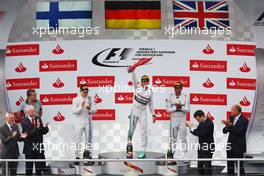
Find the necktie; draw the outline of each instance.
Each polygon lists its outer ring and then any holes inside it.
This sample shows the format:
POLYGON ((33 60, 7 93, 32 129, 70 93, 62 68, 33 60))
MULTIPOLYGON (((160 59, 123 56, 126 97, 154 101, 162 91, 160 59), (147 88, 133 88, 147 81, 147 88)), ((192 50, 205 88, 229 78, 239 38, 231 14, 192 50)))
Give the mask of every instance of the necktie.
POLYGON ((12 134, 15 130, 14 125, 11 125, 10 127, 11 129, 12 134))
POLYGON ((33 128, 35 127, 35 118, 32 118, 31 120, 33 128))

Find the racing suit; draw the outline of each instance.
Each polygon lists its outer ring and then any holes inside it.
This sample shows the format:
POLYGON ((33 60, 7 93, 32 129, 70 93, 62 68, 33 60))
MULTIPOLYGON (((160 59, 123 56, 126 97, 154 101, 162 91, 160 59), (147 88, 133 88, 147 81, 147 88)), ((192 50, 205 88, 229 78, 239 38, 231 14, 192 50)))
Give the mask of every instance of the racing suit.
POLYGON ((129 131, 129 136, 127 136, 132 138, 138 122, 139 121, 141 132, 141 148, 144 152, 146 149, 148 140, 147 131, 147 104, 148 106, 150 111, 153 117, 155 114, 153 106, 153 92, 149 85, 147 88, 143 88, 137 81, 137 79, 134 71, 130 73, 132 73, 132 77, 134 88, 134 99, 131 111, 131 116, 129 117, 134 119, 132 120, 130 119, 132 123, 130 124, 129 131))
POLYGON ((80 150, 82 146, 81 144, 83 133, 85 134, 85 142, 86 146, 84 147, 88 147, 91 148, 87 150, 91 150, 92 140, 92 135, 93 130, 92 123, 92 114, 96 113, 97 110, 94 102, 91 96, 84 97, 80 96, 79 96, 73 99, 73 104, 72 111, 76 119, 76 125, 77 129, 74 138, 76 145, 76 149, 75 153, 76 157, 79 157, 81 152, 80 150), (86 106, 82 107, 82 102, 85 101, 86 101, 85 105, 86 106), (85 107, 90 106, 90 110, 89 110, 85 107))
MULTIPOLYGON (((171 93, 167 99, 166 102, 166 111, 171 114, 170 129, 170 136, 172 137, 171 142, 172 145, 177 143, 177 137, 179 133, 179 136, 182 144, 183 143, 185 145, 183 149, 183 151, 186 158, 187 152, 187 134, 186 119, 186 115, 188 111, 189 113, 189 100, 187 95, 183 94, 182 94, 178 97, 174 94, 176 93, 171 93), (175 103, 182 104, 182 106, 181 110, 177 110, 175 103)), ((176 153, 175 151, 174 154, 176 153)))

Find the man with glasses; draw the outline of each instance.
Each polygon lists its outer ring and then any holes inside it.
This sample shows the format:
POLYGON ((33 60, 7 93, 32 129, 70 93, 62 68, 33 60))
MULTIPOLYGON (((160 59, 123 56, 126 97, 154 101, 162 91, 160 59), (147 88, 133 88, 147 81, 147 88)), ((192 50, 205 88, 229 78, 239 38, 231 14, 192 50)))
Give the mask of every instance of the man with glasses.
MULTIPOLYGON (((82 146, 82 140, 83 132, 85 135, 85 151, 87 151, 87 149, 89 154, 88 158, 91 159, 92 157, 92 152, 91 154, 92 146, 92 131, 93 133, 92 124, 92 114, 96 113, 97 109, 96 108, 95 103, 91 96, 89 95, 88 94, 89 89, 87 85, 81 85, 80 88, 80 95, 77 97, 73 99, 73 104, 72 111, 75 117, 76 127, 77 127, 75 137, 76 149, 75 153, 76 157, 76 159, 80 159, 80 149, 82 146)), ((74 162, 75 166, 79 164, 79 162, 74 162)))
POLYGON ((128 68, 128 73, 132 73, 132 77, 134 88, 134 99, 132 109, 130 115, 130 124, 129 128, 128 141, 132 140, 135 129, 136 129, 137 123, 139 120, 141 131, 141 151, 137 153, 138 158, 144 158, 145 156, 145 152, 147 145, 147 138, 148 140, 147 131, 147 113, 146 108, 147 110, 147 104, 148 106, 153 118, 153 122, 154 122, 155 114, 153 106, 153 92, 149 84, 149 78, 146 74, 141 77, 141 83, 138 83, 134 70, 135 69, 128 68))

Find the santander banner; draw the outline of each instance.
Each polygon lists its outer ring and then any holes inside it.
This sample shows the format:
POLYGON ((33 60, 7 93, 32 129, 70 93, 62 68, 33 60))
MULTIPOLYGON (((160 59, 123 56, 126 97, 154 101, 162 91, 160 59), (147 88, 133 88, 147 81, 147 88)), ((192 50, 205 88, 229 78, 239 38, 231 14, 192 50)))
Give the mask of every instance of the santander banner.
MULTIPOLYGON (((251 113, 254 102, 256 87, 256 63, 254 49, 254 43, 247 42, 168 40, 132 40, 128 42, 121 40, 78 40, 74 41, 49 41, 26 43, 8 43, 5 64, 5 80, 6 94, 11 110, 16 111, 26 99, 26 89, 36 89, 38 98, 43 106, 43 121, 48 122, 53 129, 66 129, 67 139, 59 139, 67 141, 73 135, 76 119, 72 112, 72 100, 80 94, 79 89, 81 84, 87 84, 89 88, 89 94, 98 110, 92 117, 97 137, 99 143, 104 140, 100 135, 102 131, 108 135, 115 133, 120 131, 126 135, 129 125, 129 117, 134 99, 134 84, 132 78, 132 74, 127 72, 127 67, 136 63, 141 58, 147 58, 148 62, 144 65, 135 68, 136 79, 139 84, 142 75, 148 75, 153 93, 153 102, 156 115, 156 123, 152 124, 152 117, 147 107, 147 111, 150 136, 149 141, 156 141, 154 131, 158 129, 165 133, 169 127, 170 114, 166 110, 167 100, 174 91, 174 83, 181 81, 183 86, 183 93, 189 97, 190 111, 185 118, 193 122, 193 113, 199 109, 203 110, 210 119, 214 121, 216 129, 222 128, 221 120, 226 119, 233 104, 240 104, 247 116, 251 113)), ((117 140, 118 144, 126 145, 126 140, 117 140)), ((135 146, 140 146, 140 140, 132 141, 135 146)), ((66 153, 60 156, 67 156, 70 154, 66 153)), ((139 135, 134 139, 140 139, 139 135)))
POLYGON ((8 45, 6 48, 6 56, 10 56, 8 57, 15 56, 26 56, 39 55, 39 44, 22 44, 18 45, 8 45))

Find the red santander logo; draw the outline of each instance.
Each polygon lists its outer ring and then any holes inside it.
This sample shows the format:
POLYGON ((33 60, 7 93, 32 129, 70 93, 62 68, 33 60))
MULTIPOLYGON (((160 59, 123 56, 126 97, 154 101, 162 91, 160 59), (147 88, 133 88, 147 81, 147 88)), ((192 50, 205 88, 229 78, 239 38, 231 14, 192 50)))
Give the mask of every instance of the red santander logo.
POLYGON ((62 115, 61 112, 59 112, 56 114, 57 115, 53 117, 53 120, 58 122, 63 121, 65 120, 65 116, 62 115))
POLYGON ((16 104, 15 102, 16 106, 20 106, 24 101, 24 99, 21 95, 16 102, 16 104))
POLYGON ((156 115, 155 120, 170 120, 171 116, 170 117, 170 113, 167 112, 166 109, 155 109, 155 113, 156 115))
POLYGON ((40 94, 40 100, 43 106, 44 105, 68 105, 72 104, 72 102, 73 98, 77 97, 77 93, 66 93, 64 94, 40 94))
POLYGON ((255 56, 255 52, 254 50, 256 49, 256 45, 239 44, 227 44, 227 55, 233 55, 248 56, 255 56))
POLYGON ((252 79, 238 78, 227 78, 227 89, 239 89, 252 90, 256 90, 256 79, 252 79))
POLYGON ((77 71, 77 60, 62 60, 52 61, 46 60, 48 61, 40 61, 39 64, 39 71, 41 72, 45 72, 62 71, 77 71))
POLYGON ((227 61, 213 60, 190 60, 190 65, 189 63, 190 71, 203 71, 220 72, 227 72, 227 61))
POLYGON ((6 79, 6 86, 7 90, 11 90, 26 89, 39 89, 40 87, 40 79, 38 78, 21 78, 17 79, 6 79))
POLYGON ((190 87, 190 77, 188 76, 153 76, 152 78, 152 82, 153 86, 159 86, 168 87, 172 87, 176 84, 174 83, 181 82, 183 86, 184 87, 190 87))
POLYGON ((118 104, 129 104, 133 103, 133 93, 127 92, 117 92, 119 93, 115 93, 115 103, 118 104))
POLYGON ((60 88, 64 87, 64 84, 60 79, 59 77, 52 85, 54 88, 60 88))
POLYGON ((21 73, 26 71, 28 69, 20 62, 19 64, 15 69, 16 72, 21 73))
POLYGON ((214 49, 208 44, 206 48, 204 50, 203 48, 203 53, 206 54, 213 54, 214 53, 214 49))
POLYGON ((57 44, 56 48, 52 50, 52 53, 58 55, 64 53, 64 49, 62 48, 61 47, 61 46, 57 44))
POLYGON ((103 101, 101 97, 100 98, 98 94, 95 94, 94 97, 94 102, 97 104, 101 103, 103 101))
POLYGON ((206 115, 208 118, 209 119, 212 121, 216 118, 208 111, 208 113, 206 115))
POLYGON ((199 94, 191 93, 190 96, 190 104, 194 104, 209 105, 227 105, 227 95, 225 94, 199 94))
POLYGON ((244 98, 238 103, 242 106, 249 106, 251 104, 249 100, 248 100, 246 96, 242 97, 244 98))
POLYGON ((39 44, 24 44, 22 45, 7 45, 6 50, 6 56, 24 56, 39 55, 39 44))
POLYGON ((90 87, 101 87, 112 86, 113 88, 115 81, 115 76, 78 76, 77 79, 77 86, 80 87, 80 85, 85 84, 89 85, 87 86, 90 87))
POLYGON ((202 85, 204 85, 202 86, 206 88, 210 88, 214 87, 214 83, 208 78, 202 85))
POLYGON ((245 61, 244 63, 239 69, 240 71, 246 73, 251 71, 251 69, 247 64, 245 61))
POLYGON ((115 120, 116 112, 115 114, 115 109, 98 109, 96 113, 94 115, 93 113, 92 120, 115 120))

